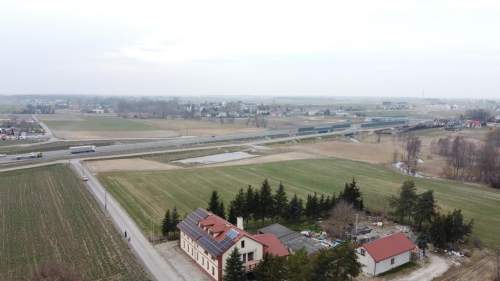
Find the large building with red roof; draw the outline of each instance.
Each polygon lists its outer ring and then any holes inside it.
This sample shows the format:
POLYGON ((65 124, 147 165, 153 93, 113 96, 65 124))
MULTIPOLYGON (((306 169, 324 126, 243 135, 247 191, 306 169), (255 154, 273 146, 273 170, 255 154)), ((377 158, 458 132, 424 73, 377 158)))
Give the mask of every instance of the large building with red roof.
POLYGON ((402 233, 396 233, 368 243, 361 245, 357 250, 358 261, 362 264, 362 268, 363 272, 369 275, 374 276, 378 275, 409 262, 411 258, 411 253, 416 247, 416 245, 402 233))
POLYGON ((252 235, 244 230, 242 224, 238 227, 233 225, 227 221, 203 209, 199 208, 190 214, 181 222, 177 226, 180 231, 180 248, 202 269, 214 280, 223 280, 225 263, 232 251, 237 248, 241 255, 242 260, 246 270, 251 270, 261 261, 266 253, 278 256, 288 256, 288 250, 275 235, 269 234, 262 234, 252 235))

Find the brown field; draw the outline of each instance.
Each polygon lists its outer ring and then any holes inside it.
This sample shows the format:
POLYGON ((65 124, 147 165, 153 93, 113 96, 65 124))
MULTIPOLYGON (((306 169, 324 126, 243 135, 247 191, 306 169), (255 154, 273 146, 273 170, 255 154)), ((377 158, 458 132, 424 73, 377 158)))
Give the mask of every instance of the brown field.
POLYGON ((464 262, 451 267, 444 275, 434 280, 438 281, 491 281, 495 280, 497 267, 496 262, 496 258, 490 251, 486 250, 481 250, 483 251, 475 250, 471 258, 466 258, 464 262))
POLYGON ((141 159, 142 158, 126 158, 124 159, 113 159, 105 160, 87 161, 86 166, 94 173, 104 172, 119 171, 134 171, 157 170, 165 170, 178 169, 182 167, 163 163, 157 161, 141 159))
POLYGON ((69 140, 110 139, 160 138, 167 138, 187 135, 192 136, 200 136, 219 135, 235 133, 254 132, 262 129, 247 126, 243 119, 231 124, 227 123, 222 124, 217 121, 203 121, 175 119, 127 119, 118 117, 111 115, 92 115, 66 111, 64 112, 51 115, 40 115, 39 117, 52 131, 56 137, 69 140))

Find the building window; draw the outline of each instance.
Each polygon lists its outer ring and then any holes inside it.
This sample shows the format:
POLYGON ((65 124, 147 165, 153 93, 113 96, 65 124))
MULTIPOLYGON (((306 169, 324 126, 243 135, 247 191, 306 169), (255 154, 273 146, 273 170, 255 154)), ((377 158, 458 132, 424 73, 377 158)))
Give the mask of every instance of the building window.
POLYGON ((202 258, 202 264, 204 267, 205 264, 205 260, 203 256, 202 258))
POLYGON ((365 249, 361 249, 360 252, 361 255, 364 256, 365 256, 365 251, 366 253, 365 249))
POLYGON ((245 242, 243 239, 241 242, 241 248, 245 248, 245 242))
POLYGON ((391 265, 394 265, 395 261, 395 259, 393 258, 391 258, 391 265))
POLYGON ((213 265, 212 268, 212 275, 215 275, 215 271, 213 265))
POLYGON ((242 256, 242 261, 244 264, 247 260, 247 254, 245 253, 243 254, 242 254, 241 258, 242 256))
POLYGON ((254 259, 254 252, 250 252, 249 254, 248 252, 247 259, 249 261, 253 261, 254 259))

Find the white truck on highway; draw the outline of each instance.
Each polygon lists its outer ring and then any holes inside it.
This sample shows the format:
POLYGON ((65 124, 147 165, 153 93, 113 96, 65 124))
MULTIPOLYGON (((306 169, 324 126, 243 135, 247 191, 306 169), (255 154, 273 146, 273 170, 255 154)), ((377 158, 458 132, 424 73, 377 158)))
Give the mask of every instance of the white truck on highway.
POLYGON ((74 154, 78 153, 95 152, 96 150, 96 146, 92 145, 89 145, 85 146, 81 146, 69 147, 70 153, 74 154))
POLYGON ((18 160, 32 159, 39 158, 43 157, 43 156, 42 152, 30 152, 32 153, 17 155, 16 154, 15 159, 18 160))

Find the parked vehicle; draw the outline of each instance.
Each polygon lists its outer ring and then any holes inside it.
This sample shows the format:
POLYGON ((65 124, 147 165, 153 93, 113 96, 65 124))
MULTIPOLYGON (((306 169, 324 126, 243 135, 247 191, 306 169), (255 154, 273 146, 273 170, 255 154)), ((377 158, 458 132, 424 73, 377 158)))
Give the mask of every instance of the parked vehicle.
POLYGON ((86 145, 88 146, 83 146, 69 147, 70 153, 74 154, 78 153, 95 152, 96 150, 96 146, 92 145, 86 145))

